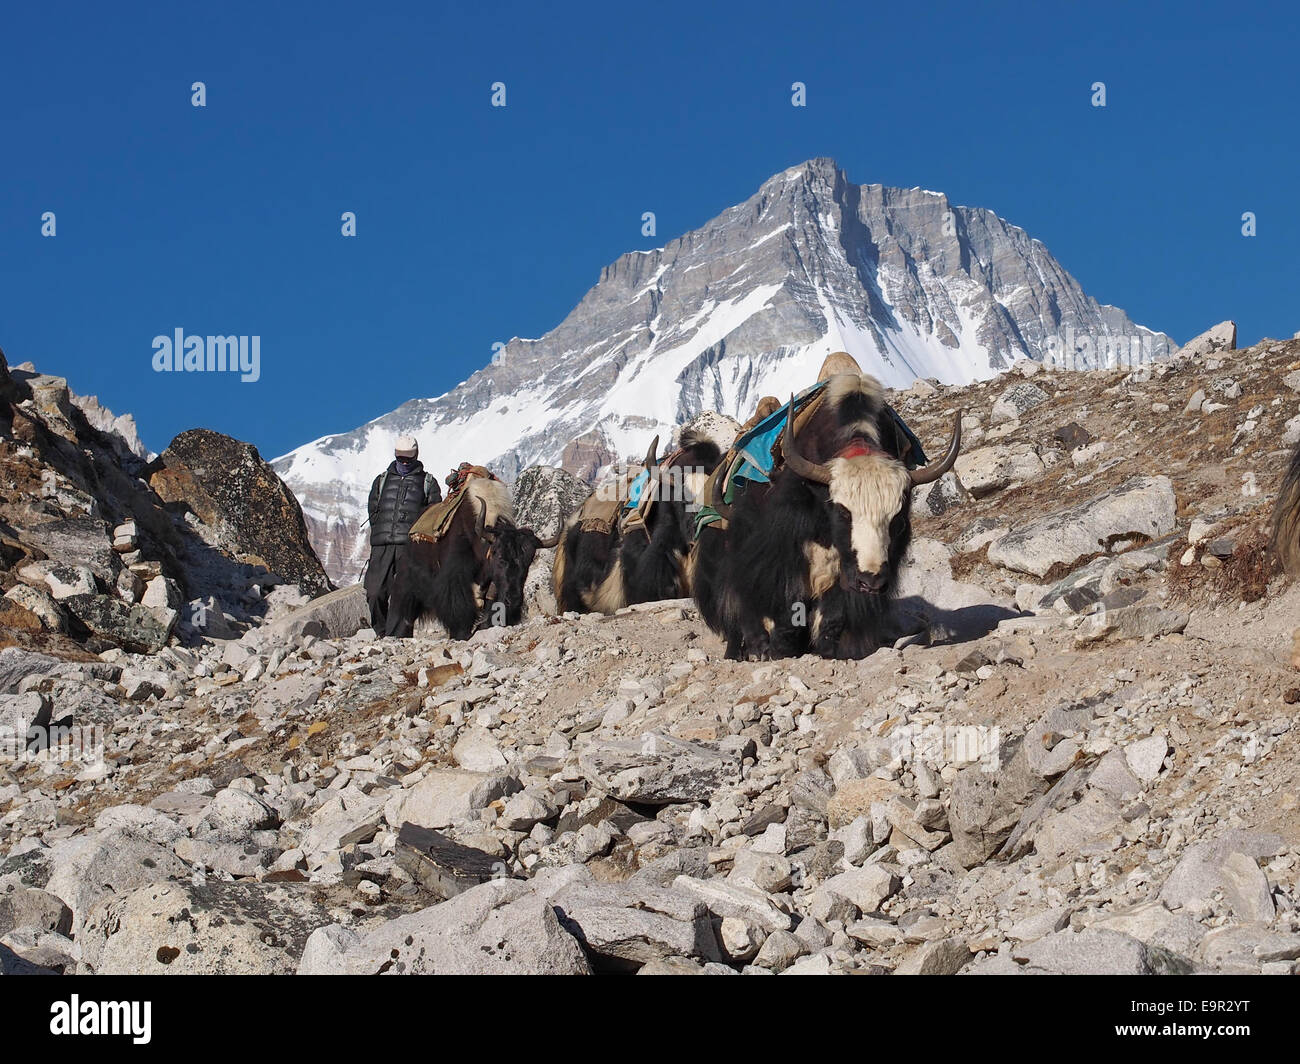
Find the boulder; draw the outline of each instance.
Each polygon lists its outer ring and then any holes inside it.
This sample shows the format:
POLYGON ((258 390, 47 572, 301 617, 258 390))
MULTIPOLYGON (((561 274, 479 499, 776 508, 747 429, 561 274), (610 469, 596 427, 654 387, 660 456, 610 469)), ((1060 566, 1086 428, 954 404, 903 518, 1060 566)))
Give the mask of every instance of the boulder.
POLYGON ((733 917, 752 921, 768 932, 791 930, 792 920, 765 892, 743 884, 720 879, 703 879, 688 875, 678 875, 671 883, 673 890, 684 893, 703 902, 713 914, 720 918, 733 917))
POLYGON ((463 729, 458 740, 452 750, 452 757, 460 768, 474 772, 490 772, 506 767, 507 760, 496 741, 488 730, 482 727, 473 726, 463 729))
POLYGON ((164 501, 191 510, 216 538, 214 545, 252 564, 263 565, 283 581, 296 583, 311 595, 322 595, 333 588, 309 542, 305 520, 297 499, 253 446, 210 430, 196 429, 178 435, 158 459, 161 466, 150 476, 150 485, 164 501))
POLYGON ((1224 905, 1239 919, 1270 923, 1274 918, 1275 908, 1268 880, 1258 861, 1281 852, 1283 845, 1279 836, 1231 830, 1219 838, 1191 845, 1159 891, 1159 899, 1172 909, 1185 908, 1192 912, 1202 911, 1213 905, 1212 894, 1222 893, 1224 905))
POLYGON ((397 865, 436 898, 446 900, 488 881, 505 878, 509 869, 499 855, 459 843, 438 832, 406 822, 399 831, 395 857, 397 865))
POLYGON ((555 806, 541 795, 524 791, 514 795, 507 799, 499 817, 499 825, 508 831, 529 831, 537 824, 552 819, 557 813, 555 806))
POLYGON ((423 828, 445 828, 471 817, 492 802, 522 789, 518 780, 509 775, 477 772, 454 769, 438 769, 430 772, 412 787, 390 798, 385 807, 385 818, 391 826, 400 828, 406 821, 423 828))
POLYGON ((951 937, 923 943, 910 952, 895 969, 895 975, 952 975, 973 958, 965 938, 951 937))
POLYGON ((60 564, 49 567, 43 575, 50 594, 57 602, 77 595, 92 595, 97 592, 95 575, 89 567, 82 565, 64 565, 60 564))
POLYGON ((619 800, 656 805, 707 800, 719 786, 738 775, 740 768, 740 758, 715 746, 689 742, 659 733, 648 733, 633 741, 595 741, 580 753, 579 767, 591 782, 619 800))
POLYGON ((22 584, 17 584, 5 593, 5 598, 14 603, 34 616, 44 630, 56 632, 65 632, 68 624, 66 611, 45 591, 22 584))
POLYGON ((16 928, 36 928, 65 935, 72 930, 72 913, 66 904, 59 898, 45 890, 21 885, 12 877, 0 883, 0 936, 7 935, 16 928))
POLYGON ((784 971, 809 952, 809 947, 800 937, 790 931, 778 931, 771 934, 766 938, 753 961, 758 966, 778 972, 784 971))
POLYGON ((1120 932, 1097 928, 1089 928, 1079 932, 1064 930, 1016 947, 1012 953, 1013 960, 1048 971, 1068 975, 1149 975, 1157 970, 1146 946, 1138 940, 1120 932))
POLYGON ((686 898, 671 891, 652 889, 630 890, 624 887, 594 883, 573 885, 551 897, 549 902, 560 911, 562 924, 585 946, 598 968, 627 971, 651 962, 677 956, 713 961, 722 960, 707 906, 697 899, 686 898))
POLYGON ((76 972, 80 959, 80 947, 64 934, 35 926, 18 927, 0 938, 0 949, 10 950, 24 961, 59 974, 72 974, 76 972))
POLYGON ((299 845, 305 854, 327 857, 351 845, 371 841, 383 825, 385 799, 377 795, 349 796, 345 802, 341 797, 328 800, 312 814, 311 825, 299 845))
POLYGON ((1031 767, 1026 742, 1012 739, 999 750, 1000 768, 990 772, 984 764, 973 765, 959 771, 953 782, 948 817, 955 857, 965 867, 970 868, 988 859, 1012 834, 1026 809, 1049 789, 1047 780, 1031 767))
POLYGON ((209 880, 200 884, 193 882, 159 883, 103 899, 90 910, 80 937, 84 965, 95 974, 291 974, 297 969, 311 932, 333 923, 329 910, 315 902, 309 889, 292 884, 209 880))
POLYGON ((1089 785, 1119 800, 1131 797, 1142 790, 1142 782, 1134 775, 1124 752, 1118 749, 1112 749, 1102 757, 1089 778, 1089 785))
POLYGON ((911 541, 897 580, 895 593, 900 605, 918 616, 952 629, 959 629, 968 624, 977 625, 981 616, 986 615, 995 621, 1012 615, 985 587, 953 579, 950 561, 953 551, 949 546, 931 538, 916 535, 911 541))
POLYGON ((590 974, 591 967, 578 940, 563 927, 552 905, 519 880, 495 880, 463 892, 450 900, 366 930, 356 941, 326 928, 314 936, 327 942, 308 940, 298 974, 435 974, 458 975, 516 974, 590 974))
MULTIPOLYGON (((901 889, 901 881, 896 875, 879 865, 867 865, 860 868, 853 868, 832 877, 818 887, 809 903, 809 911, 818 916, 818 908, 827 905, 830 897, 839 897, 863 914, 878 912, 882 904, 901 889)), ((835 906, 831 902, 829 909, 834 910, 835 906)))
POLYGON ((1140 904, 1128 909, 1110 912, 1093 924, 1096 928, 1121 932, 1139 940, 1148 945, 1160 948, 1182 956, 1190 956, 1204 935, 1204 929, 1191 917, 1184 913, 1173 914, 1160 900, 1140 904))
POLYGON ((1128 479, 1117 488, 1076 506, 1042 517, 1007 533, 988 547, 988 558, 997 565, 1041 578, 1058 566, 1072 566, 1085 558, 1110 551, 1116 545, 1157 538, 1173 531, 1175 524, 1176 500, 1172 482, 1165 476, 1136 476, 1128 479))
POLYGON ((252 648, 274 647, 289 644, 302 635, 311 634, 320 638, 343 639, 370 625, 369 609, 363 585, 355 584, 325 594, 281 617, 260 627, 249 630, 239 641, 252 648))
POLYGON ((28 960, 21 956, 8 946, 0 943, 0 975, 57 975, 61 973, 56 970, 28 960))
POLYGON ((188 832, 175 819, 156 809, 135 804, 124 804, 104 808, 95 819, 95 828, 100 831, 119 829, 164 847, 170 846, 188 832))
POLYGON ((999 397, 993 405, 990 416, 990 423, 995 425, 1019 419, 1023 414, 1048 401, 1051 397, 1042 389, 1026 381, 1010 385, 999 397))
POLYGON ((27 676, 49 673, 60 664, 59 659, 46 655, 12 646, 0 650, 0 693, 9 693, 16 692, 19 682, 27 676))
POLYGON ((107 527, 102 520, 92 517, 71 517, 29 526, 22 530, 23 543, 38 548, 47 558, 58 559, 60 565, 87 567, 105 587, 113 587, 122 565, 120 557, 112 548, 112 541, 107 527))
POLYGON ((1144 784, 1155 780, 1158 776, 1169 747, 1168 739, 1162 734, 1156 734, 1130 744, 1124 748, 1124 755, 1130 769, 1144 784))
POLYGON ((980 499, 1008 487, 1028 482, 1043 472, 1044 464, 1032 446, 1024 443, 996 444, 979 448, 959 455, 955 465, 956 476, 972 497, 980 499))
POLYGON ((62 899, 72 911, 72 928, 77 934, 91 907, 107 895, 129 893, 143 886, 186 876, 190 869, 170 850, 121 828, 78 836, 52 846, 48 856, 52 871, 44 889, 62 899))
POLYGON ((279 822, 278 814, 262 799, 246 791, 227 787, 216 794, 204 810, 203 821, 218 837, 232 841, 240 841, 247 838, 255 831, 267 829, 277 826, 279 822))
POLYGON ((166 645, 170 632, 168 626, 157 618, 152 611, 141 605, 130 605, 106 595, 84 594, 72 596, 63 600, 63 606, 94 635, 126 650, 137 653, 155 653, 166 645))
POLYGON ((911 507, 912 518, 937 517, 958 506, 971 502, 972 494, 963 484, 955 472, 949 471, 936 481, 919 487, 913 493, 911 507))
POLYGON ((1180 348, 1178 354, 1182 356, 1201 358, 1235 350, 1237 331, 1235 322, 1228 320, 1218 324, 1194 338, 1180 348))
POLYGON ((1080 801, 1060 810, 1045 815, 1030 836, 1036 853, 1047 859, 1062 857, 1086 856, 1094 853, 1109 852, 1111 841, 1124 827, 1121 808, 1118 801, 1101 790, 1089 789, 1080 801))
POLYGON ((520 527, 530 527, 540 538, 548 538, 560 530, 569 516, 579 508, 590 493, 590 488, 582 481, 564 469, 548 466, 531 466, 521 473, 513 488, 516 522, 520 527))

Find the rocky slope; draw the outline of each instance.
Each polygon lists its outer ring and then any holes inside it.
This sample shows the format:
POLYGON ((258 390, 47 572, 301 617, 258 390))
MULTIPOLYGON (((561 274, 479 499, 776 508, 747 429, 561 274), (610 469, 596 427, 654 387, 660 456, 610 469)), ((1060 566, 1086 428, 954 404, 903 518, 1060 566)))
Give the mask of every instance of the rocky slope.
POLYGON ((494 362, 442 397, 414 400, 356 430, 316 440, 273 462, 303 504, 316 550, 335 582, 354 580, 364 561, 363 507, 369 482, 389 462, 394 438, 410 432, 420 440, 426 466, 440 470, 466 458, 486 465, 511 482, 530 464, 560 465, 589 482, 599 467, 617 458, 640 457, 650 437, 710 409, 744 421, 762 395, 785 396, 813 379, 826 353, 845 349, 885 384, 898 388, 929 376, 951 384, 987 378, 1022 357, 1082 368, 1158 360, 1176 347, 1168 337, 1137 326, 1119 309, 1096 304, 1039 241, 989 211, 952 204, 942 193, 853 184, 831 159, 816 159, 773 176, 748 200, 657 250, 628 253, 602 271, 599 281, 560 325, 539 340, 512 339, 494 362))
POLYGON ((0 501, 0 646, 14 644, 77 657, 116 647, 139 652, 157 651, 172 641, 238 634, 277 606, 296 606, 331 585, 312 551, 297 501, 250 446, 204 430, 181 434, 158 460, 148 461, 129 417, 114 417, 96 402, 71 393, 64 379, 36 372, 30 365, 10 369, 0 353, 0 478, 8 487, 0 501))
POLYGON ((1300 593, 1274 571, 1262 539, 1268 505, 1300 423, 1300 341, 1266 342, 1244 352, 1222 348, 1135 371, 1054 372, 1028 362, 977 386, 917 385, 892 397, 927 442, 964 408, 969 448, 953 475, 916 500, 917 539, 899 606, 921 632, 860 662, 728 663, 689 602, 656 603, 611 617, 532 617, 520 628, 484 630, 469 642, 374 640, 356 588, 338 591, 240 637, 146 657, 117 650, 83 662, 11 648, 0 651, 0 684, 10 714, 102 726, 102 750, 39 752, 8 763, 0 787, 0 957, 8 971, 27 965, 62 971, 834 973, 1293 972, 1300 957, 1300 735, 1293 723, 1300 690, 1289 653, 1300 593))

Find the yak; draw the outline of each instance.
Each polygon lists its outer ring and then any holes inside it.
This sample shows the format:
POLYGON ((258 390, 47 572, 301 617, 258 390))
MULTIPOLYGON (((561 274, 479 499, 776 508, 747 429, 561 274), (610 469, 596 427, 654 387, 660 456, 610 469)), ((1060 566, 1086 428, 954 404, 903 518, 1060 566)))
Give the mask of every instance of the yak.
POLYGON ((913 487, 934 481, 952 468, 960 449, 960 411, 944 458, 923 468, 908 470, 900 455, 898 437, 877 380, 855 372, 830 375, 820 404, 797 424, 792 396, 781 446, 781 462, 766 484, 749 484, 729 506, 715 477, 709 500, 725 521, 703 529, 694 549, 694 593, 704 621, 725 639, 727 658, 783 658, 811 652, 830 658, 861 658, 888 641, 891 597, 911 537, 910 506, 913 487))
POLYGON ((583 519, 586 506, 573 517, 562 535, 554 566, 554 588, 558 612, 589 612, 612 613, 626 605, 685 596, 690 593, 685 562, 691 545, 694 514, 705 482, 722 456, 718 444, 704 435, 689 429, 682 432, 678 450, 661 461, 657 453, 659 436, 652 441, 643 466, 650 476, 641 491, 650 493, 640 521, 583 519))
POLYGON ((413 540, 401 556, 396 574, 393 607, 401 617, 395 634, 400 637, 410 636, 416 620, 430 614, 442 623, 451 639, 468 639, 482 620, 487 624, 518 625, 523 615, 525 579, 538 549, 555 547, 559 536, 544 540, 527 527, 517 527, 510 492, 502 481, 478 476, 470 478, 464 497, 448 527, 436 541, 413 540))

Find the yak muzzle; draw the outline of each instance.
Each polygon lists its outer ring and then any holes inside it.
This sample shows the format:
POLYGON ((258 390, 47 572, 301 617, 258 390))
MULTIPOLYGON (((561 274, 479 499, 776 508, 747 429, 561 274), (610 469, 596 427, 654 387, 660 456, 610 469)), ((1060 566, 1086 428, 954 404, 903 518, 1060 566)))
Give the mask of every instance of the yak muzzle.
POLYGON ((878 594, 884 590, 888 583, 890 575, 887 568, 877 573, 859 573, 851 589, 861 593, 878 594))

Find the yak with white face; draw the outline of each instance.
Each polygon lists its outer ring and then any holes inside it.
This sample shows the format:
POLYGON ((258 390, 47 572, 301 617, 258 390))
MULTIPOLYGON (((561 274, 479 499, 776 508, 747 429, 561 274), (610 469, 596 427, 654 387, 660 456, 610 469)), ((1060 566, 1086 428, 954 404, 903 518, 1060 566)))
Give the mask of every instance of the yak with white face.
POLYGON ((728 657, 781 658, 811 652, 834 658, 861 658, 889 640, 890 598, 911 537, 910 509, 913 486, 938 479, 954 465, 960 446, 960 413, 945 458, 922 469, 908 469, 900 452, 899 433, 876 380, 854 372, 831 375, 818 405, 796 417, 792 400, 782 446, 782 463, 766 485, 749 485, 730 507, 714 494, 713 504, 725 518, 725 525, 705 527, 696 546, 695 576, 702 615, 727 641, 728 657))

